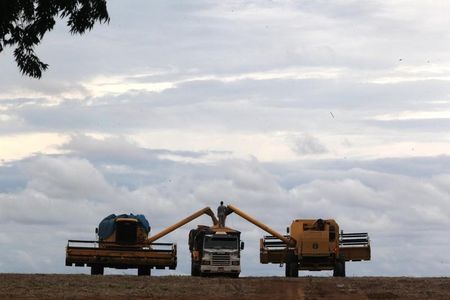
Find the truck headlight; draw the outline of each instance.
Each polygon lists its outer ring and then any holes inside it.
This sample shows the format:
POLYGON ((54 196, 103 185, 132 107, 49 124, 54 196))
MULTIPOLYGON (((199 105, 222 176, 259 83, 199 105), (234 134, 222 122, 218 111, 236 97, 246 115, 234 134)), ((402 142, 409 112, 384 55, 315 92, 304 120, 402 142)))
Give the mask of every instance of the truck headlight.
POLYGON ((240 265, 240 261, 232 261, 232 265, 240 265))

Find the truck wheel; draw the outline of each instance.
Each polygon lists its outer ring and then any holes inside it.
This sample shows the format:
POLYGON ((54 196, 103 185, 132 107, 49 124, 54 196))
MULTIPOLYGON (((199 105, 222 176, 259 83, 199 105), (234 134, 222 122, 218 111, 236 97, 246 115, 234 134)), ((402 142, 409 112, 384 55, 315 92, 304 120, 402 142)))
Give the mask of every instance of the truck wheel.
POLYGON ((149 276, 151 275, 151 271, 150 267, 138 267, 138 276, 149 276))
POLYGON ((96 264, 91 266, 91 275, 103 275, 104 273, 104 267, 105 266, 96 264))
POLYGON ((286 277, 298 277, 299 271, 298 261, 298 257, 291 251, 287 253, 286 266, 285 273, 286 277))
POLYGON ((344 277, 346 276, 345 271, 345 260, 339 259, 338 259, 335 264, 335 266, 333 272, 333 276, 336 277, 344 277))

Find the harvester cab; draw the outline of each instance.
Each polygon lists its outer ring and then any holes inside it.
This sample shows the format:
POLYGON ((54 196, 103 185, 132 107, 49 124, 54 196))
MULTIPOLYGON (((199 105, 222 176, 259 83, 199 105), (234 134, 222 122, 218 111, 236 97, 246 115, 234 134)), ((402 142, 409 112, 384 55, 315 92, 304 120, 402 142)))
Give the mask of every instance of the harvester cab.
POLYGON ((331 253, 337 253, 338 249, 338 241, 336 231, 337 233, 339 227, 334 220, 328 220, 319 219, 315 220, 295 220, 291 225, 291 235, 297 242, 297 246, 294 251, 297 256, 300 252, 304 255, 328 255, 331 253))
POLYGON ((140 247, 145 244, 146 241, 151 228, 145 216, 141 215, 125 214, 117 216, 113 214, 101 220, 97 231, 100 247, 107 247, 111 246, 118 247, 122 246, 127 247, 140 247))

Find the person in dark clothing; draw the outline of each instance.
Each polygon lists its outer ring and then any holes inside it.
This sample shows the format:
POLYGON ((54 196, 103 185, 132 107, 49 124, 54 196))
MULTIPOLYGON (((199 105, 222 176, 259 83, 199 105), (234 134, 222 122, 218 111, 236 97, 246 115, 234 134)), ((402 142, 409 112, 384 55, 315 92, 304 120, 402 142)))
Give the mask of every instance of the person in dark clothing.
POLYGON ((225 220, 228 213, 228 208, 224 205, 223 204, 223 200, 222 202, 221 200, 220 205, 217 210, 217 214, 219 221, 219 226, 221 227, 225 227, 225 220))
POLYGON ((325 227, 325 223, 323 219, 318 219, 316 222, 317 229, 321 231, 323 231, 325 227))

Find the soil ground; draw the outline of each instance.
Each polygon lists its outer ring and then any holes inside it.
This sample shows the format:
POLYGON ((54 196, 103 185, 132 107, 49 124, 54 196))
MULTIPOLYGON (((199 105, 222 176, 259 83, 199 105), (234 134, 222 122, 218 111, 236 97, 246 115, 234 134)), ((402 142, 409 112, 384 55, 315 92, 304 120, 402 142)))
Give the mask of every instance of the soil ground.
POLYGON ((0 274, 0 299, 22 298, 45 299, 175 299, 179 300, 204 299, 220 300, 225 299, 256 299, 260 300, 271 299, 450 299, 450 278, 418 278, 396 277, 359 277, 343 278, 321 277, 288 278, 272 277, 247 277, 235 279, 225 278, 202 278, 183 276, 145 277, 117 275, 100 276, 80 275, 4 274, 0 274))

